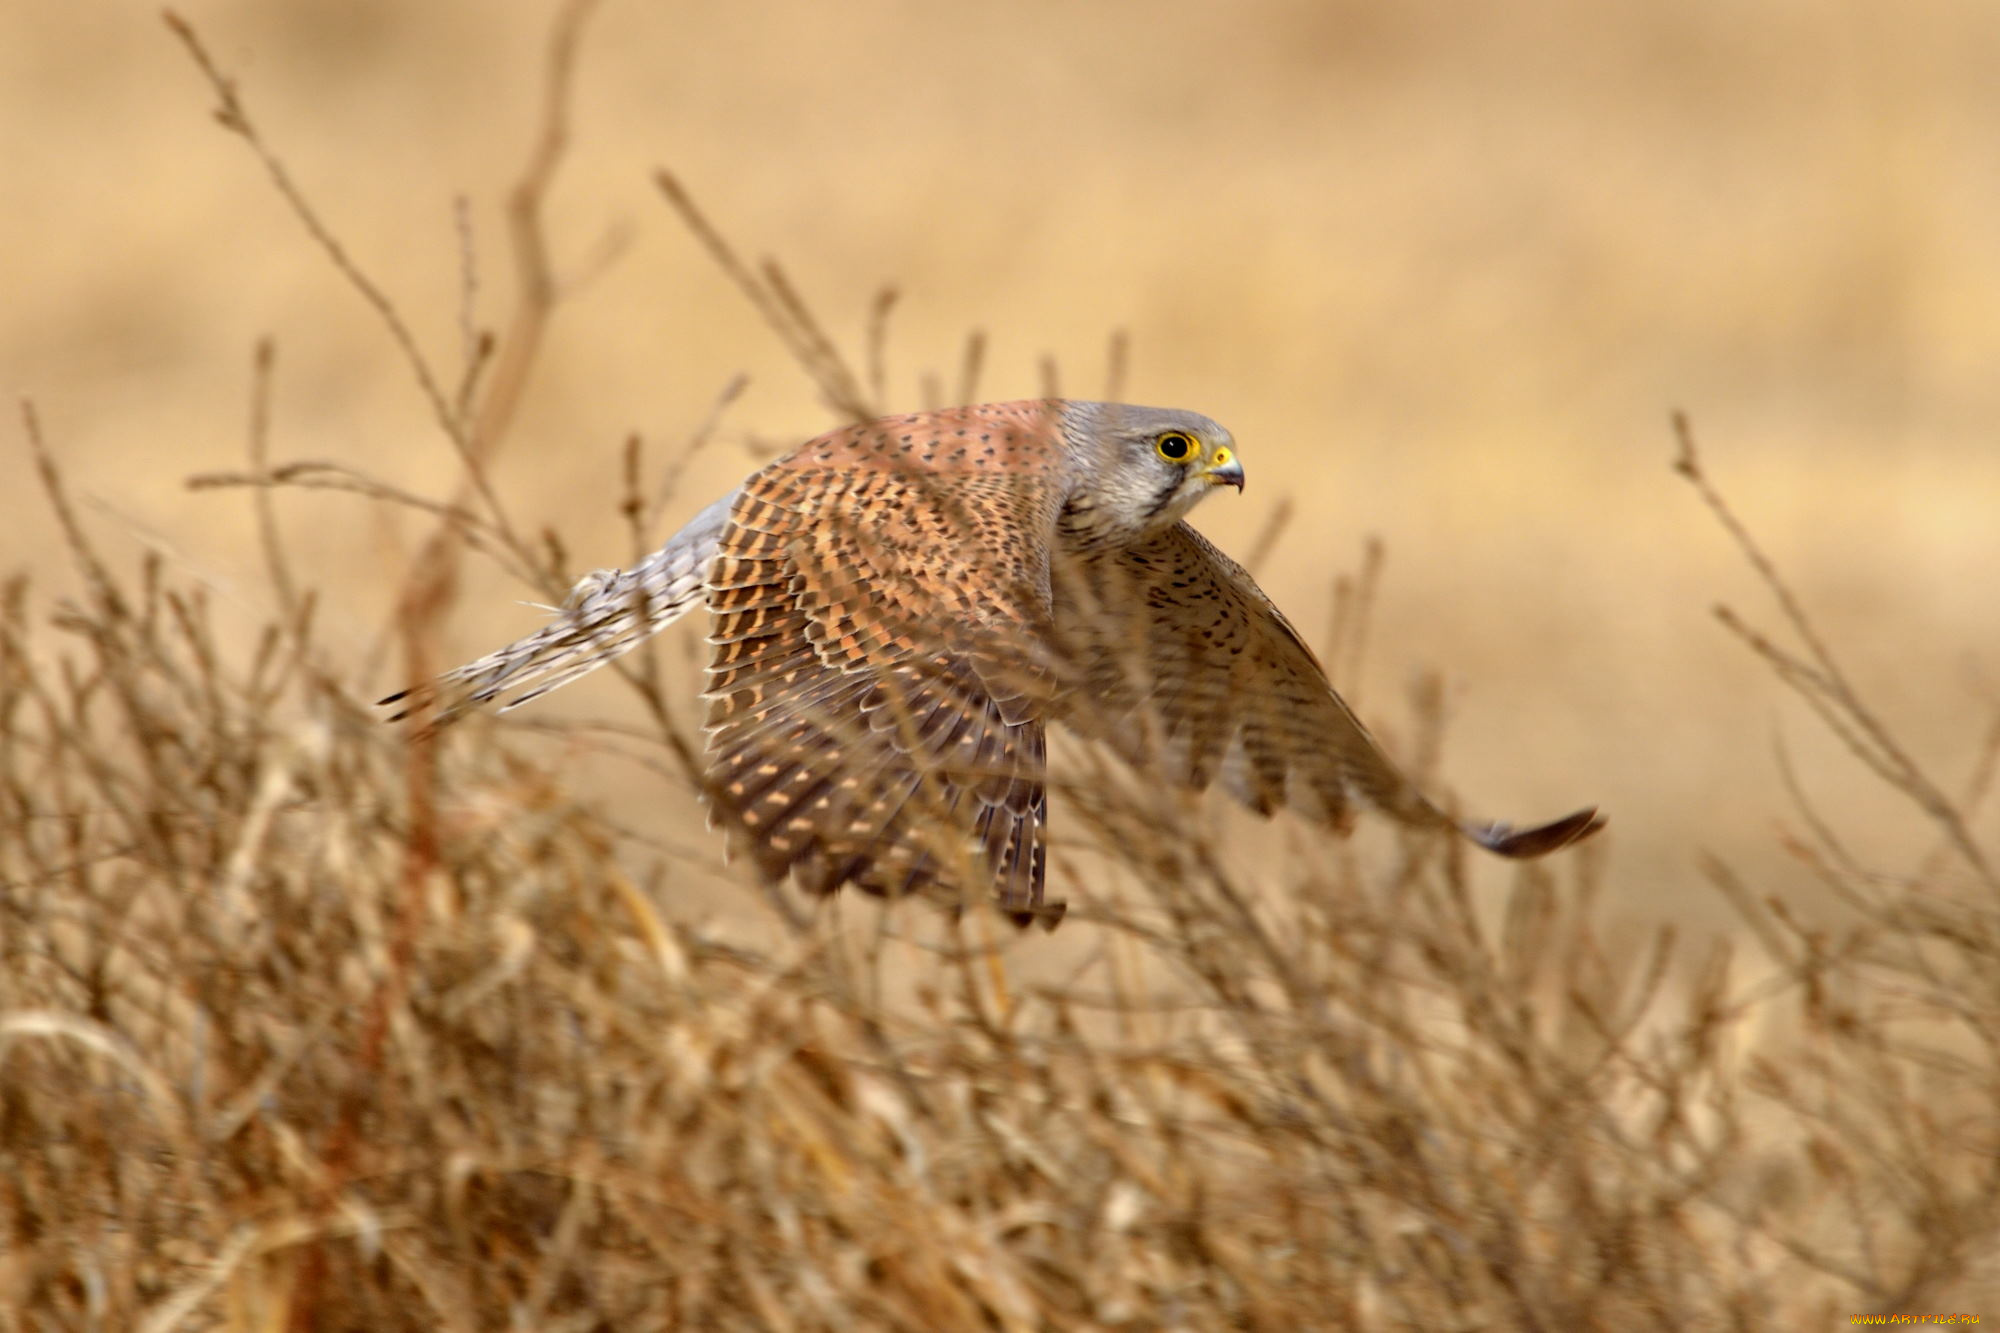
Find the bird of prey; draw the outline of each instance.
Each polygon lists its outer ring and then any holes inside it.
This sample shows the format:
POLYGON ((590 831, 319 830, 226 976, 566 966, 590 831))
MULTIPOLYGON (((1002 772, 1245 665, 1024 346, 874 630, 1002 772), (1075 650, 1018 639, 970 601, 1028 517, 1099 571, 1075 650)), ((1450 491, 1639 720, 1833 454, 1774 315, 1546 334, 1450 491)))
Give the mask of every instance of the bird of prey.
POLYGON ((552 624, 385 703, 444 722, 506 694, 511 709, 604 664, 699 605, 710 614, 705 795, 713 818, 774 882, 787 876, 821 894, 848 884, 890 897, 916 891, 955 901, 991 895, 1016 921, 1055 924, 1062 905, 1044 900, 1045 727, 1057 721, 1107 745, 1136 766, 1197 790, 1217 782, 1261 814, 1286 806, 1340 832, 1363 807, 1416 827, 1452 828, 1504 857, 1538 857, 1594 833, 1603 822, 1593 808, 1535 827, 1452 820, 1401 774, 1330 685, 1313 652, 1248 574, 1183 521, 1191 508, 1221 487, 1243 488, 1244 468, 1230 432, 1196 412, 1083 401, 1029 400, 898 416, 830 431, 760 469, 635 567, 587 577, 552 624))

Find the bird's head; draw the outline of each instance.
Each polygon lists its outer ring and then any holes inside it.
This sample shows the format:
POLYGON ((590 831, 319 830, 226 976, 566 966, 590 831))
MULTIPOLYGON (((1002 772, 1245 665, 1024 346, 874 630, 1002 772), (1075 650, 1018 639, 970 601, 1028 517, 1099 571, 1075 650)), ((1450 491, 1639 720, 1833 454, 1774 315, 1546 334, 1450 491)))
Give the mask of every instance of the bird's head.
POLYGON ((1105 403, 1069 403, 1064 414, 1067 433, 1088 481, 1075 498, 1080 507, 1089 509, 1089 525, 1118 531, 1129 537, 1161 529, 1179 521, 1199 501, 1220 486, 1243 487, 1245 476, 1232 435, 1216 422, 1196 412, 1105 403))

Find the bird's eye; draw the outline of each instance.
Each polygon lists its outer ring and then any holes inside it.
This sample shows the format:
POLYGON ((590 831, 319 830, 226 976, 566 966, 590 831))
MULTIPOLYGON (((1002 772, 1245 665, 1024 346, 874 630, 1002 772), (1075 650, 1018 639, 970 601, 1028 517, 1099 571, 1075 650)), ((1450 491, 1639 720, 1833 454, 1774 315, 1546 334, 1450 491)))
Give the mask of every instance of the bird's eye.
POLYGON ((1156 442, 1156 449, 1160 456, 1168 461, 1178 463, 1188 461, 1196 452, 1195 441, 1188 435, 1181 432, 1169 432, 1160 436, 1156 442))

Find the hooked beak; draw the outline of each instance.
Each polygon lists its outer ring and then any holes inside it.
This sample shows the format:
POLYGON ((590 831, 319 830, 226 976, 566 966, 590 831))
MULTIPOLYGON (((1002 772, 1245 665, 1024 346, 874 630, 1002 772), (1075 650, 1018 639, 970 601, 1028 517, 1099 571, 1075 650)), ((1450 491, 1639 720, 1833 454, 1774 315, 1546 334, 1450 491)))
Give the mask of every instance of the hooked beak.
POLYGON ((1231 455, 1225 453, 1221 460, 1212 464, 1203 474, 1206 481, 1213 485, 1227 485, 1235 487, 1240 493, 1244 488, 1245 474, 1241 464, 1231 455))

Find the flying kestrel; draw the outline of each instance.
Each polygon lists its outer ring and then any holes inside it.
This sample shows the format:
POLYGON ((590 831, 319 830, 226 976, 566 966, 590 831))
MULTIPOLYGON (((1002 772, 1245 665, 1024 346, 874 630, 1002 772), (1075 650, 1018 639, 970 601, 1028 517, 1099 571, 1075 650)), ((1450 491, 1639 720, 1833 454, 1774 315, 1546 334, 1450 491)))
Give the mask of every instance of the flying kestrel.
POLYGON ((1217 781, 1261 814, 1285 805, 1339 831, 1364 807, 1413 826, 1452 828, 1501 856, 1537 857, 1588 836, 1603 824, 1592 809, 1534 828, 1451 820, 1398 771, 1329 684, 1311 650, 1245 571, 1185 524, 1184 515, 1221 485, 1242 488, 1245 475, 1229 432, 1195 412, 1044 399, 888 418, 832 431, 760 469, 633 569, 591 575, 553 624, 416 690, 389 698, 442 723, 513 690, 502 709, 516 707, 620 655, 699 604, 711 613, 705 796, 714 815, 767 874, 827 894, 847 883, 883 895, 993 896, 1016 920, 1055 923, 1062 905, 1044 902, 1045 727, 1052 719, 1105 743, 1135 764, 1200 790, 1217 781))

